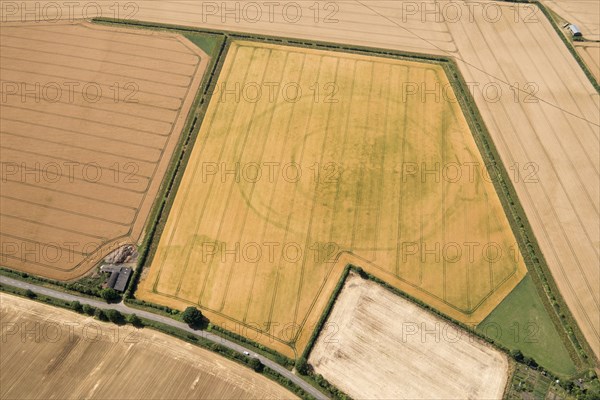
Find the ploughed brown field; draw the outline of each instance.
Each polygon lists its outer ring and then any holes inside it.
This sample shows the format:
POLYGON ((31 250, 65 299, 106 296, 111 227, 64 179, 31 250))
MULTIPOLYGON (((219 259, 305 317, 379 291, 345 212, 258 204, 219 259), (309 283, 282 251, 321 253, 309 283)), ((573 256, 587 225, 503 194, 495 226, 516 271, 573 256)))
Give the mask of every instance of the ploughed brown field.
POLYGON ((1 265, 54 279, 65 280, 77 278, 89 271, 104 255, 124 244, 135 244, 140 240, 149 214, 183 128, 208 61, 207 56, 188 40, 179 36, 150 31, 111 28, 88 23, 31 23, 4 23, 0 32, 1 50, 2 112, 0 118, 0 154, 1 162, 0 227, 1 265))
POLYGON ((0 398, 5 399, 77 399, 86 398, 109 399, 196 399, 200 398, 221 399, 294 399, 294 395, 274 382, 251 370, 216 354, 155 331, 105 323, 65 310, 2 293, 0 297, 0 317, 2 321, 2 350, 0 354, 0 398))

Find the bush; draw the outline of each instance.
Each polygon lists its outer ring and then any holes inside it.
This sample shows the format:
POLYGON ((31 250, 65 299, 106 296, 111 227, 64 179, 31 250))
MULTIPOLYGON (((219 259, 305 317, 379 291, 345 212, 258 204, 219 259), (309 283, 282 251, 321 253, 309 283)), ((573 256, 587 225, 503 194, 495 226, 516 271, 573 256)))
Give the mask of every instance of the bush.
POLYGON ((94 315, 95 309, 94 307, 87 304, 84 304, 82 307, 82 311, 86 314, 92 316, 90 315, 94 315))
POLYGON ((107 317, 109 321, 114 323, 117 324, 124 324, 125 322, 125 318, 118 310, 110 309, 105 312, 107 317))
POLYGON ((204 319, 201 311, 194 307, 191 306, 186 308, 184 312, 182 317, 183 321, 193 328, 199 328, 202 324, 204 319))
POLYGON ((295 366, 296 370, 301 374, 303 375, 307 375, 309 371, 308 370, 308 366, 307 359, 304 357, 299 357, 296 361, 295 366))
POLYGON ((29 289, 28 288, 25 292, 25 296, 31 299, 37 297, 37 294, 31 290, 29 289))
POLYGON ((101 309, 99 308, 95 310, 94 315, 95 318, 101 321, 108 321, 108 318, 106 313, 101 309))
POLYGON ((70 303, 70 307, 75 311, 78 313, 82 313, 83 312, 83 308, 82 304, 78 301, 74 301, 70 303))
POLYGON ((510 354, 515 360, 519 362, 523 362, 524 358, 524 357, 521 351, 519 350, 511 350, 510 354))
POLYGON ((262 372, 264 368, 264 366, 260 360, 258 358, 252 357, 251 359, 250 357, 249 366, 256 372, 262 372))
POLYGON ((135 314, 132 314, 128 316, 127 321, 132 325, 135 327, 143 327, 144 325, 142 320, 135 314))
POLYGON ((120 296, 114 289, 110 288, 105 288, 100 292, 100 296, 108 303, 118 302, 121 298, 120 296))

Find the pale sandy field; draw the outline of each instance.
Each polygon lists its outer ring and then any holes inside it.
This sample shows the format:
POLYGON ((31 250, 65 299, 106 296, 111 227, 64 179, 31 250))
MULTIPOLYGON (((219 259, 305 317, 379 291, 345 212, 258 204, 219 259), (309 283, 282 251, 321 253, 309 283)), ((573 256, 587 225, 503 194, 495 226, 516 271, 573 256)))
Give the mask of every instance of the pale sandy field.
POLYGON ((600 42, 589 42, 579 43, 575 42, 574 45, 577 50, 592 73, 599 82, 600 80, 600 42))
POLYGON ((0 297, 0 317, 2 321, 2 350, 0 354, 0 398, 5 399, 189 399, 207 398, 216 399, 291 399, 296 397, 275 383, 251 370, 208 351, 154 331, 104 323, 71 312, 2 293, 0 297))
POLYGON ((588 67, 597 80, 600 81, 600 2, 593 0, 585 0, 581 1, 575 0, 543 0, 544 4, 566 21, 575 24, 581 31, 587 42, 580 42, 572 41, 573 45, 588 67))
POLYGON ((506 356, 408 301, 397 296, 373 282, 365 280, 351 273, 308 360, 317 372, 353 398, 366 399, 501 399, 507 380, 508 364, 506 356))
POLYGON ((232 44, 218 83, 219 93, 213 97, 150 267, 135 296, 142 299, 183 309, 191 304, 200 306, 212 322, 237 331, 235 324, 250 330, 259 326, 259 341, 291 356, 302 351, 345 265, 352 262, 464 323, 476 324, 483 320, 525 275, 526 269, 515 239, 467 123, 440 64, 424 63, 240 41, 232 44), (253 95, 235 97, 235 87, 263 86, 270 82, 283 89, 294 83, 304 94, 295 101, 282 89, 255 101, 253 95), (445 87, 448 98, 405 94, 407 81, 432 88, 445 87), (309 90, 316 82, 321 91, 309 90))
MULTIPOLYGON (((223 8, 207 9, 203 2, 160 1, 138 1, 136 9, 121 17, 143 20, 326 41, 417 52, 443 54, 454 58, 473 91, 476 103, 512 180, 546 260, 563 296, 596 354, 600 357, 600 292, 596 284, 600 279, 600 226, 599 207, 600 131, 599 96, 548 21, 534 5, 493 2, 468 2, 452 15, 449 7, 445 13, 447 18, 423 15, 423 9, 409 9, 411 1, 338 1, 315 17, 312 1, 299 1, 302 7, 299 21, 290 14, 283 18, 281 8, 274 14, 264 10, 256 21, 253 14, 224 15, 223 8), (499 87, 502 94, 498 99, 493 90, 499 87), (488 4, 488 14, 481 11, 488 4), (468 13, 469 7, 478 12, 468 13)), ((21 10, 3 13, 7 20, 24 19, 21 10)), ((115 16, 109 8, 113 1, 106 1, 103 16, 115 16)), ((433 8, 433 2, 418 2, 433 8)), ((82 15, 79 8, 73 15, 82 15)))
POLYGON ((578 26, 584 37, 589 40, 600 41, 600 2, 593 0, 541 0, 544 4, 567 21, 578 26))
POLYGON ((85 23, 31 23, 4 24, 0 31, 2 98, 0 122, 0 156, 2 160, 2 192, 0 196, 0 265, 59 280, 75 279, 88 272, 101 258, 121 245, 138 243, 189 112, 209 58, 187 39, 174 35, 148 31, 111 28, 85 23))

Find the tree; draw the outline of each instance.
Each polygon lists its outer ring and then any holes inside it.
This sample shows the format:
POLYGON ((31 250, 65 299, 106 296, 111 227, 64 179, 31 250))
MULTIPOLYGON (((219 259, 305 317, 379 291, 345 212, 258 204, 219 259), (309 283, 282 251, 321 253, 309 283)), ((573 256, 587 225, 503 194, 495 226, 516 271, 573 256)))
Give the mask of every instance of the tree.
POLYGON ((110 288, 106 288, 101 290, 100 295, 107 303, 111 303, 120 300, 120 296, 114 289, 110 288))
POLYGON ((123 316, 118 310, 110 309, 106 311, 106 315, 109 321, 114 323, 117 324, 123 324, 125 320, 123 316))
POLYGON ((141 327, 143 326, 143 322, 142 321, 136 314, 130 314, 127 319, 129 323, 133 325, 135 327, 141 327))
POLYGON ((71 308, 75 311, 79 313, 83 312, 83 308, 82 304, 78 301, 74 301, 72 302, 71 303, 71 308))
POLYGON ((99 308, 95 310, 94 314, 95 318, 101 321, 108 321, 108 318, 106 314, 102 309, 99 308))
POLYGON ((29 289, 28 288, 25 292, 25 296, 31 299, 35 298, 37 296, 36 293, 29 289))
POLYGON ((523 361, 524 357, 521 351, 517 349, 513 350, 511 350, 510 354, 516 361, 521 362, 523 361))
POLYGON ((184 312, 182 317, 184 322, 194 328, 200 327, 204 319, 201 311, 194 307, 191 306, 186 308, 184 312))
POLYGON ((88 315, 93 315, 95 311, 95 308, 87 304, 84 304, 82 307, 83 312, 88 315))
POLYGON ((257 358, 253 357, 251 357, 249 362, 249 366, 256 372, 262 372, 264 366, 261 361, 257 358))
POLYGON ((538 365, 536 361, 532 358, 527 356, 523 356, 523 363, 524 363, 532 368, 537 368, 538 365))
POLYGON ((301 374, 306 375, 308 372, 308 365, 307 361, 305 357, 301 357, 297 359, 295 365, 296 370, 301 374))

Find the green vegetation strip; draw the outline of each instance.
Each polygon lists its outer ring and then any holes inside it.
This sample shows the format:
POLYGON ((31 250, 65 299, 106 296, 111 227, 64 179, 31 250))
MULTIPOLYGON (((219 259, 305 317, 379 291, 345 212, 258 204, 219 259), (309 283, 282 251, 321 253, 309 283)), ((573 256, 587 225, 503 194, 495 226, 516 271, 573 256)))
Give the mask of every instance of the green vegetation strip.
POLYGON ((70 282, 63 282, 32 275, 25 272, 21 272, 10 269, 4 267, 0 267, 0 274, 8 277, 41 286, 93 299, 102 300, 101 293, 101 285, 105 278, 94 279, 90 277, 86 277, 76 281, 70 282))
POLYGON ((198 32, 180 32, 209 55, 211 59, 193 104, 190 109, 190 113, 183 132, 188 132, 180 140, 176 149, 173 153, 173 157, 154 205, 146 226, 146 234, 140 247, 137 267, 125 293, 125 300, 133 299, 144 266, 151 261, 153 256, 175 196, 170 193, 176 193, 191 152, 186 150, 192 149, 208 104, 207 95, 210 99, 210 88, 216 84, 216 78, 222 66, 226 42, 223 35, 203 35, 198 32))

